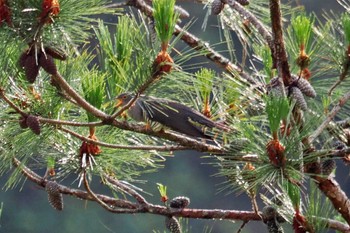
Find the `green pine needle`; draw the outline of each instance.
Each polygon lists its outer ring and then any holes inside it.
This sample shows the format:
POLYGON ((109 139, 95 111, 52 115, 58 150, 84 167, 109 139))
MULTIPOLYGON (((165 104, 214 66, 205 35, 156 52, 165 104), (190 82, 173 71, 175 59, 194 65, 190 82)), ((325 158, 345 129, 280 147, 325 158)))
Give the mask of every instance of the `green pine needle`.
MULTIPOLYGON (((82 87, 84 94, 85 99, 96 108, 100 108, 104 100, 105 96, 105 81, 104 76, 100 74, 97 72, 90 72, 89 74, 85 75, 86 76, 82 78, 82 87)), ((91 122, 95 120, 96 119, 93 115, 88 112, 87 113, 89 122, 91 122)))
POLYGON ((199 87, 198 89, 203 100, 206 100, 210 98, 210 93, 212 92, 213 86, 213 79, 215 75, 215 72, 211 70, 207 69, 201 69, 201 70, 195 73, 196 79, 197 77, 199 87))
POLYGON ((350 44, 350 18, 349 14, 345 13, 344 13, 341 18, 342 20, 342 24, 344 32, 345 38, 346 41, 349 46, 350 44))
POLYGON ((300 203, 301 199, 300 188, 296 185, 288 181, 284 182, 284 187, 292 203, 295 210, 299 210, 300 208, 300 203))
POLYGON ((290 109, 288 100, 287 98, 283 98, 267 97, 266 100, 266 111, 270 125, 270 128, 272 132, 276 132, 279 128, 281 120, 286 119, 288 115, 290 109))
POLYGON ((155 28, 158 36, 162 42, 164 44, 168 44, 171 38, 174 31, 177 20, 179 16, 174 10, 175 2, 175 0, 154 0, 153 2, 154 14, 153 14, 155 21, 155 28))
POLYGON ((295 39, 300 47, 301 46, 305 46, 305 50, 307 48, 308 44, 308 42, 312 40, 312 29, 314 21, 315 20, 311 18, 304 15, 296 15, 298 16, 293 16, 291 22, 292 27, 295 34, 295 39))

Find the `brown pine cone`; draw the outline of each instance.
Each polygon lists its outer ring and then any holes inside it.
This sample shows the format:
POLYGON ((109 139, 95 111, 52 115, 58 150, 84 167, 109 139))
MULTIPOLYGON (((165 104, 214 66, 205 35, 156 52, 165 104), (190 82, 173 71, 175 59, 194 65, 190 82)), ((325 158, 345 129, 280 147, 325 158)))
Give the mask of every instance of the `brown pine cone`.
POLYGON ((40 66, 39 68, 39 65, 37 63, 35 54, 31 55, 30 55, 25 59, 23 69, 24 67, 26 77, 28 81, 28 82, 33 83, 35 82, 37 76, 38 76, 40 66))
POLYGON ((51 206, 55 209, 60 211, 63 210, 63 197, 61 193, 59 191, 59 185, 54 181, 48 181, 46 184, 46 185, 45 189, 48 194, 48 200, 51 206))
POLYGON ((66 60, 67 58, 67 54, 62 50, 55 48, 49 47, 45 47, 44 49, 46 53, 46 54, 50 55, 55 59, 62 60, 66 60))
POLYGON ((26 118, 26 123, 28 126, 35 134, 40 135, 41 129, 40 130, 40 125, 39 121, 37 117, 33 115, 28 115, 27 120, 26 118))
POLYGON ((296 75, 292 75, 292 79, 294 83, 295 82, 297 81, 296 85, 300 90, 303 94, 309 97, 314 98, 316 97, 316 92, 310 83, 305 79, 301 77, 300 78, 296 75))
POLYGON ((26 118, 22 116, 19 118, 19 124, 22 129, 24 129, 28 128, 28 126, 26 122, 26 118))
POLYGON ((224 7, 224 3, 221 2, 221 0, 214 0, 211 5, 211 13, 212 15, 216 15, 220 14, 224 7))
POLYGON ((170 202, 170 207, 173 208, 186 208, 190 203, 190 199, 188 197, 182 196, 177 197, 173 198, 170 202))
POLYGON ((306 111, 307 111, 307 104, 304 97, 302 93, 298 87, 291 87, 290 91, 290 95, 292 99, 296 101, 296 106, 300 108, 301 110, 306 111))
POLYGON ((55 75, 57 72, 57 68, 54 62, 54 60, 52 56, 48 54, 41 54, 39 61, 39 65, 48 73, 52 75, 55 75))
POLYGON ((179 221, 173 216, 171 217, 166 217, 165 224, 167 229, 169 229, 171 233, 182 233, 181 227, 179 221))

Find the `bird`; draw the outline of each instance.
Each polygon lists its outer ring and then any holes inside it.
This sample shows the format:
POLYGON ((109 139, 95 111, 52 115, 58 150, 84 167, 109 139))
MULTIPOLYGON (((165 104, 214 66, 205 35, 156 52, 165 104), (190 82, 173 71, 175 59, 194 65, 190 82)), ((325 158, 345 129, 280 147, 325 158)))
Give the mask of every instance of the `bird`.
MULTIPOLYGON (((142 95, 140 95, 132 105, 127 109, 127 115, 137 122, 156 122, 176 132, 192 137, 197 138, 214 140, 213 136, 211 136, 205 133, 206 128, 212 129, 216 129, 225 131, 229 131, 229 128, 221 122, 215 122, 198 111, 181 103, 166 99, 142 95)), ((115 107, 117 108, 126 106, 135 96, 133 93, 122 93, 116 97, 116 103, 115 107)))

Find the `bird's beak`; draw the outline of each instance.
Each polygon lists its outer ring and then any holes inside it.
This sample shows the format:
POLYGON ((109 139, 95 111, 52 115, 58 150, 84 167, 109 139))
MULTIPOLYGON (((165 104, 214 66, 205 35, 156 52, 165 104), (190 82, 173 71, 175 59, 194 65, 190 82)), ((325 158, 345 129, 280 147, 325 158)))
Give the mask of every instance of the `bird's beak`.
POLYGON ((115 105, 115 108, 117 108, 121 106, 123 102, 121 99, 117 99, 117 101, 115 105))

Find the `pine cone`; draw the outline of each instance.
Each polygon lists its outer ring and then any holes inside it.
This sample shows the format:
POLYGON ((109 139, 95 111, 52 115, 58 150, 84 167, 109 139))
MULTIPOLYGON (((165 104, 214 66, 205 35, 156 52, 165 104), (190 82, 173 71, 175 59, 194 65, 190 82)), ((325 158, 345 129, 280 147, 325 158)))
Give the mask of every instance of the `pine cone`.
POLYGON ((170 207, 173 208, 186 208, 190 203, 190 199, 188 197, 182 196, 177 197, 173 198, 170 202, 170 207))
POLYGON ((296 106, 300 108, 301 110, 306 111, 307 111, 307 104, 304 97, 302 93, 298 87, 291 87, 290 91, 290 95, 292 99, 296 101, 296 106))
POLYGON ((334 142, 332 146, 336 149, 339 150, 345 149, 346 148, 346 144, 341 141, 338 140, 334 142))
POLYGON ((309 97, 314 98, 316 97, 316 92, 312 86, 308 81, 301 77, 300 79, 297 75, 292 75, 292 79, 294 83, 295 82, 297 81, 297 86, 303 94, 309 97))
POLYGON ((23 68, 24 68, 27 80, 31 83, 34 83, 39 72, 39 65, 38 65, 36 60, 36 56, 34 54, 29 56, 25 59, 23 68))
POLYGON ((167 229, 169 229, 171 233, 182 233, 181 227, 179 222, 176 218, 172 216, 173 217, 166 217, 165 224, 167 229))
POLYGON ((19 59, 19 63, 20 67, 24 68, 25 66, 25 62, 29 56, 32 56, 33 54, 30 49, 26 49, 21 55, 19 59))
POLYGON ((55 59, 62 60, 66 60, 67 58, 67 54, 62 50, 54 48, 49 47, 45 47, 44 49, 46 53, 46 54, 50 55, 55 59))
POLYGON ((336 167, 336 162, 332 159, 328 159, 322 162, 322 174, 328 176, 333 172, 336 167))
POLYGON ((39 65, 48 73, 52 75, 55 75, 57 72, 57 68, 55 64, 52 56, 48 54, 41 54, 39 61, 39 65))
POLYGON ((216 15, 220 14, 224 7, 224 3, 221 2, 221 0, 214 0, 211 5, 211 13, 212 15, 216 15))
POLYGON ((243 6, 249 5, 250 1, 249 3, 249 0, 237 0, 237 2, 238 2, 243 6))
POLYGON ((28 126, 26 122, 26 118, 22 116, 19 118, 19 124, 22 129, 24 129, 28 128, 28 126))
POLYGON ((26 118, 26 123, 28 126, 35 134, 40 135, 40 130, 41 132, 40 125, 39 121, 37 117, 33 115, 28 115, 27 120, 26 118))
POLYGON ((57 210, 61 211, 62 209, 63 211, 63 197, 61 193, 59 191, 59 185, 54 181, 48 181, 46 184, 45 190, 47 191, 48 195, 48 200, 51 206, 57 210))
POLYGON ((267 85, 267 89, 269 96, 278 97, 285 97, 284 90, 282 83, 279 82, 279 78, 277 77, 273 77, 267 85))

